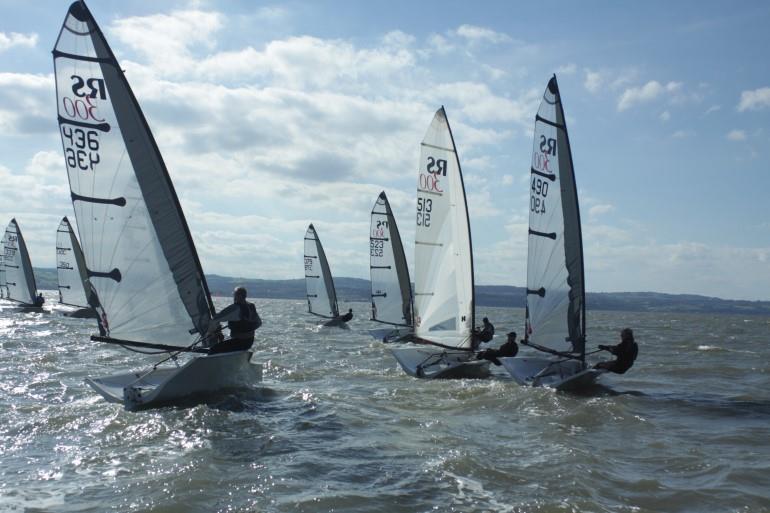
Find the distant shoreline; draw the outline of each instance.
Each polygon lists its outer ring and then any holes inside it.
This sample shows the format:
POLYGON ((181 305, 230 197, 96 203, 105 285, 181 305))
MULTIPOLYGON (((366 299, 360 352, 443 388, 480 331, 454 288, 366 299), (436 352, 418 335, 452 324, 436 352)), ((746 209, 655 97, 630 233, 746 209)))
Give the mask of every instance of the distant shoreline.
MULTIPOLYGON (((765 316, 770 317, 770 301, 731 300, 691 294, 672 294, 652 292, 588 292, 586 297, 587 309, 594 310, 648 312, 660 312, 734 314, 765 316)), ((247 288, 251 298, 305 300, 306 296, 304 278, 281 280, 271 280, 229 277, 214 274, 206 276, 211 295, 229 297, 234 287, 241 285, 247 288)), ((511 307, 525 308, 525 291, 523 287, 500 285, 476 285, 476 306, 487 307, 511 307)), ((334 279, 339 301, 366 302, 370 301, 370 285, 368 280, 357 278, 339 277, 334 279)), ((34 268, 39 289, 57 289, 56 270, 51 268, 34 268)))

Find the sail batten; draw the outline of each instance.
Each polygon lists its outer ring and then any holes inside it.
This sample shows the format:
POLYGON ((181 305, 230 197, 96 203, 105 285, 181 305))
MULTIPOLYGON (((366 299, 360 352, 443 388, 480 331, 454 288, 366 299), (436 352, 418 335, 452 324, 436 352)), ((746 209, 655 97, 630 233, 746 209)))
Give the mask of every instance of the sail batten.
POLYGON ((324 251, 314 226, 310 223, 304 238, 304 260, 306 291, 308 306, 308 312, 326 318, 333 318, 339 315, 336 293, 329 265, 324 251))
POLYGON ((412 326, 412 303, 410 279, 403 246, 394 216, 386 195, 384 191, 379 195, 371 212, 370 231, 370 280, 371 286, 372 320, 393 325, 412 326))
POLYGON ((585 347, 585 293, 581 226, 574 170, 564 114, 556 78, 552 77, 547 87, 535 119, 535 124, 530 184, 530 207, 527 278, 526 339, 535 347, 560 353, 572 353, 584 358, 585 347))
POLYGON ((474 322, 473 264, 469 218, 461 169, 450 127, 443 107, 437 111, 421 145, 420 165, 418 175, 415 244, 415 284, 414 311, 415 335, 422 340, 445 347, 468 349, 472 346, 471 333, 474 322))
POLYGON ((192 237, 164 162, 141 109, 112 51, 84 2, 80 1, 71 4, 53 51, 57 96, 57 115, 79 234, 85 258, 85 272, 91 279, 102 331, 111 337, 149 343, 161 340, 164 344, 177 347, 188 346, 209 328, 214 308, 192 237), (162 304, 148 313, 142 303, 144 297, 160 298, 162 304))

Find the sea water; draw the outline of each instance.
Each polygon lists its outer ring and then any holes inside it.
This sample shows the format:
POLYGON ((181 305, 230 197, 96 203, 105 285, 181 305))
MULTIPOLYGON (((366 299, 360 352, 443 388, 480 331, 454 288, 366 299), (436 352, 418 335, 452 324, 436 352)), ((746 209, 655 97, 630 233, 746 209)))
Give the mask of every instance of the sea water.
MULTIPOLYGON (((83 382, 86 377, 143 369, 162 357, 139 355, 116 346, 89 341, 94 321, 71 319, 51 314, 0 312, 0 511, 9 512, 595 512, 770 512, 770 317, 588 311, 588 347, 617 343, 620 328, 633 327, 640 347, 638 363, 625 375, 603 375, 601 385, 579 395, 518 386, 497 366, 488 380, 425 381, 406 376, 392 356, 388 346, 369 337, 368 304, 350 302, 356 316, 347 329, 318 327, 319 319, 305 313, 305 302, 256 299, 264 323, 257 335, 253 360, 264 365, 264 382, 206 397, 195 403, 134 413, 105 401, 83 382)), ((480 307, 476 316, 487 315, 498 329, 491 347, 501 344, 508 330, 522 330, 523 310, 480 307)))

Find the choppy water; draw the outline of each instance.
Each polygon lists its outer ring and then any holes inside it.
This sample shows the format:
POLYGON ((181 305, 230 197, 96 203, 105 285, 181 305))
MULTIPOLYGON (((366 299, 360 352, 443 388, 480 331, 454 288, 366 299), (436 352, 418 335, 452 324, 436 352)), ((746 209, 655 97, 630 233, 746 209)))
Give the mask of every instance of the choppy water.
MULTIPOLYGON (((255 300, 265 325, 258 333, 255 360, 264 364, 264 381, 241 391, 212 396, 203 404, 132 413, 100 399, 83 379, 141 366, 134 353, 89 341, 90 323, 46 314, 0 313, 0 511, 51 512, 329 512, 755 512, 770 511, 770 318, 589 312, 589 343, 615 343, 620 327, 634 327, 641 350, 637 364, 627 375, 603 377, 604 385, 583 396, 519 387, 502 372, 485 381, 420 381, 403 374, 384 345, 368 337, 367 304, 351 303, 357 316, 348 329, 318 329, 300 301, 255 300)), ((522 327, 521 309, 479 309, 497 325, 498 345, 504 332, 522 327)))

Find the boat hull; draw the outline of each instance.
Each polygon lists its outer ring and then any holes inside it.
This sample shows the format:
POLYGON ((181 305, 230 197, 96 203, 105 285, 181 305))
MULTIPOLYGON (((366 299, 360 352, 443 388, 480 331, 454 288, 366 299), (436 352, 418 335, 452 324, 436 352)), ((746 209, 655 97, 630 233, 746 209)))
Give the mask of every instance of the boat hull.
POLYGON ((380 328, 369 330, 369 333, 372 337, 385 343, 394 342, 400 342, 402 338, 413 334, 413 329, 410 327, 404 327, 392 326, 390 327, 380 328))
POLYGON ((88 318, 97 319, 97 312, 91 308, 84 308, 71 306, 60 304, 54 304, 51 308, 51 312, 54 313, 73 318, 88 318))
POLYGON ((606 371, 600 369, 586 368, 582 361, 574 360, 559 360, 543 358, 512 357, 498 359, 518 384, 528 386, 543 386, 563 390, 577 390, 594 384, 600 375, 606 371))
POLYGON ((122 403, 127 410, 145 409, 172 403, 197 394, 217 391, 223 389, 241 387, 248 384, 261 381, 262 375, 262 365, 250 363, 252 351, 236 351, 232 352, 195 357, 180 367, 160 368, 147 372, 132 372, 103 377, 86 379, 87 383, 105 398, 108 402, 122 403))
POLYGON ((490 362, 485 360, 475 360, 475 354, 467 351, 454 351, 431 348, 398 348, 391 351, 405 372, 411 376, 424 379, 481 379, 489 377, 490 373, 489 366, 490 362))

